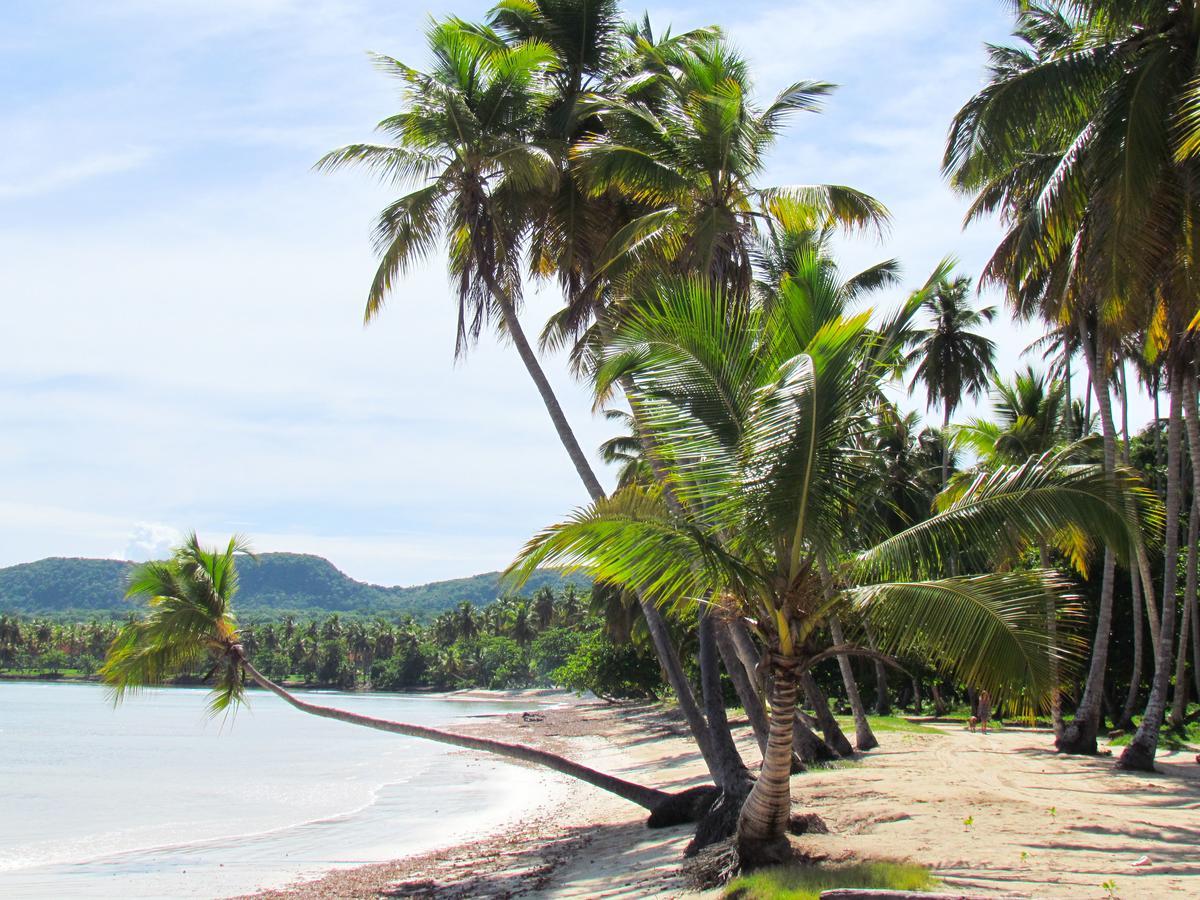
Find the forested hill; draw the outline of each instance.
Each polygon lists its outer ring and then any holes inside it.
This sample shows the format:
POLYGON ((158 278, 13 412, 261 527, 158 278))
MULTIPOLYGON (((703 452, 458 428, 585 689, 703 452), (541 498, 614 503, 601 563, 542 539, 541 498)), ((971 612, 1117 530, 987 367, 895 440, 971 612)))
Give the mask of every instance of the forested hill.
MULTIPOLYGON (((364 583, 347 576, 326 559, 317 556, 288 553, 262 553, 255 559, 240 560, 241 587, 235 604, 242 618, 271 617, 292 613, 304 616, 332 612, 353 615, 410 615, 423 621, 466 600, 479 607, 491 602, 503 593, 497 572, 409 587, 385 587, 364 583)), ((0 613, 62 617, 122 616, 134 607, 122 598, 131 563, 104 559, 52 558, 0 569, 0 613)), ((568 581, 582 587, 588 583, 581 577, 565 578, 555 571, 538 572, 522 591, 530 595, 543 585, 558 589, 568 581)))

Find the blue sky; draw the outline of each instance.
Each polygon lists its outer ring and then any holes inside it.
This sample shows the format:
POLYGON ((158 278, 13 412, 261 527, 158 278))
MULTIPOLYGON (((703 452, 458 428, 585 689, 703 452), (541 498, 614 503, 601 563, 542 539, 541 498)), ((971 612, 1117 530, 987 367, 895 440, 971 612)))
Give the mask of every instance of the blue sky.
MULTIPOLYGON (((17 0, 0 8, 0 280, 0 566, 52 555, 146 558, 192 527, 209 539, 246 532, 258 549, 320 552, 356 578, 405 585, 500 568, 531 533, 580 503, 582 493, 516 355, 488 339, 462 364, 453 363, 453 303, 438 261, 404 281, 381 320, 364 330, 360 310, 374 264, 368 240, 370 221, 389 194, 360 174, 317 175, 310 166, 325 150, 369 136, 374 123, 397 108, 392 85, 367 63, 368 49, 423 63, 422 30, 429 14, 481 15, 488 3, 390 0, 118 0, 45 3, 17 0)), ((860 3, 745 0, 740 3, 648 3, 658 27, 720 23, 754 64, 763 96, 796 79, 816 78, 841 84, 824 114, 797 120, 774 154, 769 183, 840 182, 869 191, 889 205, 896 221, 886 242, 861 241, 844 249, 846 267, 898 256, 915 287, 946 253, 976 273, 997 238, 993 225, 960 231, 964 203, 943 185, 938 166, 948 120, 983 80, 983 42, 1009 33, 1005 3, 976 0, 864 0, 860 3)), ((559 359, 546 362, 586 448, 609 436, 559 359)), ((1004 368, 1014 368, 1029 337, 1002 318, 993 328, 1004 368)), ((523 318, 533 334, 556 303, 551 290, 533 295, 523 318)))

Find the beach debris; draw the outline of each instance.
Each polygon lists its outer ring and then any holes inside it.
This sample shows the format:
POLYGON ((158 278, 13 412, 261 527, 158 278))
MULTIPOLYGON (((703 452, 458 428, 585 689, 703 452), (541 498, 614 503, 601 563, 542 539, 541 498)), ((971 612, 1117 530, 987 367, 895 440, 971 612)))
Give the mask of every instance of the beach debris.
POLYGON ((1148 855, 1143 855, 1136 860, 1130 863, 1130 867, 1143 868, 1153 866, 1153 862, 1148 855))
POLYGON ((829 834, 829 828, 820 816, 814 813, 793 813, 789 820, 788 830, 790 834, 798 836, 809 834, 829 834))
POLYGON ((522 720, 527 723, 539 723, 545 721, 545 714, 538 712, 522 712, 522 720))

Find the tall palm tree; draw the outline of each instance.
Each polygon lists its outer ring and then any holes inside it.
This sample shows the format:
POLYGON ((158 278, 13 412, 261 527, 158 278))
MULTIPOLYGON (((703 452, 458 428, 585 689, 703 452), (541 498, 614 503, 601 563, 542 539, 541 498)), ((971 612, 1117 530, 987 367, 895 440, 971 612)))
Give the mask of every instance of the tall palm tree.
MULTIPOLYGON (((213 684, 208 710, 215 714, 230 710, 246 701, 247 678, 299 710, 312 715, 409 737, 415 737, 544 766, 615 794, 652 811, 671 800, 672 795, 611 776, 546 751, 507 742, 453 733, 440 729, 376 718, 309 702, 295 696, 257 670, 246 655, 233 606, 238 587, 236 558, 250 551, 244 539, 233 537, 224 549, 207 549, 192 533, 167 561, 147 563, 134 568, 126 596, 149 604, 145 617, 123 624, 112 644, 100 673, 118 704, 137 689, 162 683, 174 675, 207 668, 206 678, 213 684)), ((668 804, 676 811, 687 804, 668 804)))
MULTIPOLYGON (((973 308, 970 303, 971 280, 964 275, 953 279, 945 278, 926 296, 923 306, 931 321, 928 327, 914 330, 910 338, 911 348, 905 364, 915 370, 912 385, 914 390, 918 382, 925 384, 928 406, 941 405, 943 410, 943 431, 948 431, 952 415, 966 397, 978 397, 986 390, 989 379, 994 373, 995 346, 992 340, 974 331, 994 319, 994 307, 973 308)), ((948 452, 942 462, 942 484, 948 483, 950 460, 948 452)))
MULTIPOLYGON (((544 269, 553 244, 541 232, 552 211, 575 195, 561 183, 561 148, 554 137, 576 113, 564 94, 561 73, 575 67, 581 87, 587 80, 582 73, 607 60, 608 50, 587 50, 584 61, 564 59, 564 47, 581 37, 565 22, 548 23, 547 13, 572 18, 580 4, 546 2, 535 8, 519 3, 502 3, 493 15, 500 31, 451 19, 434 25, 428 39, 436 65, 431 73, 422 73, 389 58, 379 57, 381 66, 405 84, 405 110, 379 124, 394 144, 354 144, 325 156, 318 168, 364 165, 389 180, 416 180, 420 186, 385 209, 377 224, 376 239, 382 260, 368 297, 367 319, 378 313, 399 274, 430 251, 443 236, 449 248, 450 268, 459 288, 458 353, 462 353, 488 322, 498 319, 533 379, 559 436, 589 496, 600 499, 605 493, 583 452, 522 329, 518 316, 522 243, 532 236, 536 270, 544 269)), ((708 726, 698 706, 661 614, 650 604, 643 609, 660 660, 709 767, 718 770, 708 726)), ((605 43, 606 4, 583 11, 584 41, 605 43)))
POLYGON ((663 283, 616 328, 599 370, 598 392, 619 378, 631 381, 630 400, 654 435, 653 451, 666 479, 649 488, 633 485, 544 530, 527 545, 512 570, 524 577, 546 563, 585 567, 599 581, 642 590, 670 605, 700 606, 755 630, 763 645, 771 685, 769 736, 762 769, 738 815, 736 844, 743 866, 775 862, 787 853, 792 738, 798 685, 815 664, 843 653, 873 654, 850 635, 846 644, 831 645, 822 635, 831 616, 872 623, 881 651, 927 650, 945 667, 990 692, 1035 705, 1049 688, 1049 649, 1042 625, 1042 604, 1047 591, 1061 593, 1064 585, 1050 572, 1021 572, 945 578, 934 575, 953 546, 1040 539, 1051 528, 1074 523, 1121 547, 1129 544, 1123 497, 1099 469, 1050 456, 990 473, 947 509, 859 554, 846 553, 858 536, 847 532, 871 464, 864 447, 881 387, 894 369, 895 357, 923 294, 874 329, 869 311, 852 316, 835 293, 816 294, 786 282, 772 307, 750 306, 713 290, 708 280, 663 283))

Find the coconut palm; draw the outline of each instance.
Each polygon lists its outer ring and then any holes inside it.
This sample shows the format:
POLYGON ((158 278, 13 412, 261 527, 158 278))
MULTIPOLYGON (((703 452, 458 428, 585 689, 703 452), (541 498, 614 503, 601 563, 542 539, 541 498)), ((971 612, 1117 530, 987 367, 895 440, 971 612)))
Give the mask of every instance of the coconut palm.
MULTIPOLYGON (((994 371, 995 346, 992 340, 974 331, 995 317, 994 307, 973 308, 970 303, 971 280, 964 276, 942 279, 926 297, 922 306, 931 320, 928 327, 914 330, 910 337, 911 349, 905 365, 914 369, 913 390, 919 382, 925 384, 928 406, 941 405, 943 410, 943 431, 947 431, 952 415, 966 397, 979 397, 985 390, 994 371)), ((947 452, 942 462, 942 485, 949 480, 950 459, 947 452)))
MULTIPOLYGON (((536 384, 559 437, 590 497, 604 497, 604 491, 583 452, 521 327, 518 315, 522 242, 532 236, 535 259, 551 254, 551 243, 539 230, 565 195, 560 178, 561 147, 551 138, 565 126, 559 119, 575 117, 562 93, 562 72, 580 63, 559 58, 571 40, 569 23, 547 24, 547 13, 572 17, 571 3, 505 4, 498 6, 495 18, 500 31, 451 19, 434 25, 428 36, 436 67, 427 75, 388 58, 378 58, 383 68, 404 82, 406 110, 382 122, 379 128, 396 142, 388 145, 355 144, 329 154, 318 164, 321 169, 363 164, 387 178, 415 180, 422 184, 383 211, 375 232, 382 260, 368 298, 367 318, 377 315, 397 276, 445 237, 459 294, 459 353, 479 334, 485 325, 498 319, 536 384)), ((643 610, 660 660, 710 768, 718 770, 708 726, 692 694, 686 675, 657 608, 643 610)), ((601 3, 582 18, 592 41, 604 41, 606 14, 601 3)), ((583 69, 602 63, 609 51, 598 49, 583 69)))
POLYGON ((862 623, 871 623, 881 651, 919 650, 969 682, 1031 705, 1041 701, 1051 686, 1041 604, 1048 591, 1061 596, 1065 586, 1053 573, 1020 571, 963 577, 935 576, 954 547, 1035 539, 1071 521, 1123 548, 1130 543, 1122 496, 1097 467, 1072 465, 1065 457, 1048 456, 982 476, 951 507, 859 554, 847 554, 861 530, 853 520, 871 464, 866 447, 875 406, 923 293, 874 328, 869 312, 851 315, 835 290, 816 294, 788 280, 770 308, 748 305, 714 290, 708 280, 667 282, 639 302, 615 331, 599 368, 598 392, 618 378, 631 382, 630 399, 644 426, 653 429, 653 452, 666 477, 653 487, 631 486, 544 530, 527 545, 512 570, 520 577, 547 563, 586 568, 597 580, 643 591, 669 605, 701 607, 754 630, 765 648, 764 662, 771 682, 769 737, 762 769, 737 817, 737 847, 743 866, 775 861, 787 853, 792 735, 798 685, 815 664, 843 653, 872 654, 856 640, 862 623), (829 645, 824 627, 836 615, 852 629, 845 644, 829 645))
POLYGON ((495 740, 457 734, 440 729, 376 718, 312 703, 295 696, 257 670, 247 657, 233 608, 238 586, 236 559, 250 551, 244 539, 233 537, 223 549, 206 549, 192 533, 167 561, 146 563, 134 568, 126 596, 148 603, 145 616, 122 625, 111 646, 101 674, 117 704, 144 686, 160 684, 176 674, 206 670, 212 689, 208 708, 213 714, 232 710, 247 701, 247 680, 272 693, 302 712, 347 723, 542 765, 615 794, 650 810, 671 807, 676 822, 687 820, 677 816, 689 804, 671 804, 672 795, 611 776, 542 750, 495 740))

